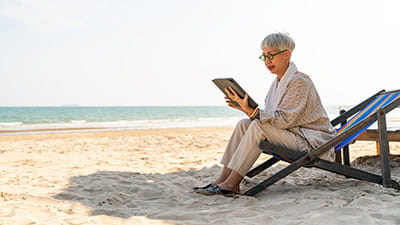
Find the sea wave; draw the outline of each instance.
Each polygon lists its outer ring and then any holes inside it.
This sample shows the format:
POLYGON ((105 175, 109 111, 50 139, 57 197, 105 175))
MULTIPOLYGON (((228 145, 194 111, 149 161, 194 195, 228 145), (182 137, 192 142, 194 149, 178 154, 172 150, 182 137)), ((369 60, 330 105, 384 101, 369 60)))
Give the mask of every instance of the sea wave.
POLYGON ((184 119, 169 119, 147 120, 136 120, 130 121, 126 120, 95 122, 88 122, 85 120, 76 120, 65 123, 44 123, 34 124, 12 123, 3 123, 7 125, 0 125, 0 132, 7 135, 7 131, 15 133, 18 132, 31 131, 40 132, 40 130, 52 130, 46 132, 53 132, 53 130, 66 130, 70 129, 111 130, 143 129, 172 128, 180 128, 203 127, 212 127, 233 126, 242 118, 238 117, 232 117, 224 118, 206 118, 184 119))
POLYGON ((24 124, 21 122, 0 122, 0 129, 3 127, 7 127, 18 126, 24 124))
POLYGON ((71 120, 71 123, 75 124, 79 124, 86 123, 88 122, 85 120, 71 120))

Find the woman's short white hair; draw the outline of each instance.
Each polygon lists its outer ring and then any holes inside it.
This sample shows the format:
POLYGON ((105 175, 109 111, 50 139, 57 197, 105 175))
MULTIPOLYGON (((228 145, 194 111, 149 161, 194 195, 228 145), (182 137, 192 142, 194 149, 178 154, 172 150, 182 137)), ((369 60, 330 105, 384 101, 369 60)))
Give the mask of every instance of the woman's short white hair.
POLYGON ((275 48, 279 50, 289 49, 292 53, 295 47, 295 43, 293 39, 287 34, 281 33, 273 33, 264 38, 261 44, 261 48, 269 47, 271 48, 275 48))

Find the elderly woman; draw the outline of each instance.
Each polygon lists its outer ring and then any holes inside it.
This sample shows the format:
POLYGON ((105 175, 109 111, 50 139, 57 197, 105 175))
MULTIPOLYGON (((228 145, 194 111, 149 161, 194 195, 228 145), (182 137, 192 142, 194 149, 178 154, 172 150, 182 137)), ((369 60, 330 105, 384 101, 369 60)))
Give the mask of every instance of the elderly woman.
MULTIPOLYGON (((266 96, 264 109, 254 108, 249 107, 247 94, 241 99, 232 88, 225 90, 229 96, 226 100, 229 106, 245 113, 250 118, 239 121, 232 135, 224 153, 221 162, 224 166, 220 175, 214 182, 202 187, 193 187, 196 192, 207 195, 213 195, 218 194, 226 196, 231 196, 240 193, 240 183, 262 152, 259 146, 260 141, 267 140, 271 143, 293 149, 309 152, 335 136, 335 132, 331 124, 315 87, 309 76, 297 70, 296 66, 291 60, 291 55, 296 45, 290 36, 280 33, 269 34, 262 42, 261 47, 263 52, 260 58, 271 73, 277 75, 266 96), (237 102, 239 106, 235 105, 232 101, 237 102)), ((330 160, 334 159, 334 151, 329 151, 320 158, 330 160)))

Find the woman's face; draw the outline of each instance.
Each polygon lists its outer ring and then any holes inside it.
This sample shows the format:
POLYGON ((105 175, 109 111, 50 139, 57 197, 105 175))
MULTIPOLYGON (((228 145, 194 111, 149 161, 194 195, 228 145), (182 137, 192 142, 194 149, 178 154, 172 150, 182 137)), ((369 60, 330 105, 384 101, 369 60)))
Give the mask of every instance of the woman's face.
POLYGON ((266 66, 270 72, 277 75, 279 80, 284 74, 289 64, 290 60, 290 50, 284 50, 282 51, 278 49, 267 47, 263 47, 265 48, 262 48, 264 57, 265 55, 266 57, 264 62, 266 66), (268 59, 272 57, 272 60, 268 59))

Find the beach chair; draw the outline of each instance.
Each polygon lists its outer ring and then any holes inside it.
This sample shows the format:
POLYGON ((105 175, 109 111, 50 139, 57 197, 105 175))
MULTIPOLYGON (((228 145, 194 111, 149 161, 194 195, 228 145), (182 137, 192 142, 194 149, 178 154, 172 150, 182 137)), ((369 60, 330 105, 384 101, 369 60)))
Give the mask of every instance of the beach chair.
POLYGON ((313 167, 342 175, 348 178, 353 178, 379 184, 385 187, 390 188, 400 189, 400 185, 396 181, 391 179, 391 174, 389 160, 389 149, 386 125, 386 114, 400 105, 400 90, 391 91, 387 92, 382 90, 354 107, 347 111, 342 111, 338 117, 330 122, 335 127, 341 123, 341 127, 337 131, 337 136, 323 144, 309 153, 274 145, 265 140, 260 143, 260 147, 264 153, 270 154, 274 156, 261 164, 250 170, 246 176, 253 177, 281 160, 290 162, 290 164, 270 177, 246 191, 244 195, 253 196, 302 167, 313 167), (378 121, 378 134, 379 138, 380 154, 382 165, 382 174, 378 175, 362 170, 350 167, 349 158, 348 145, 354 141, 357 137, 376 121, 378 121), (339 162, 332 162, 320 159, 318 157, 333 148, 338 152, 343 149, 344 165, 339 162))

